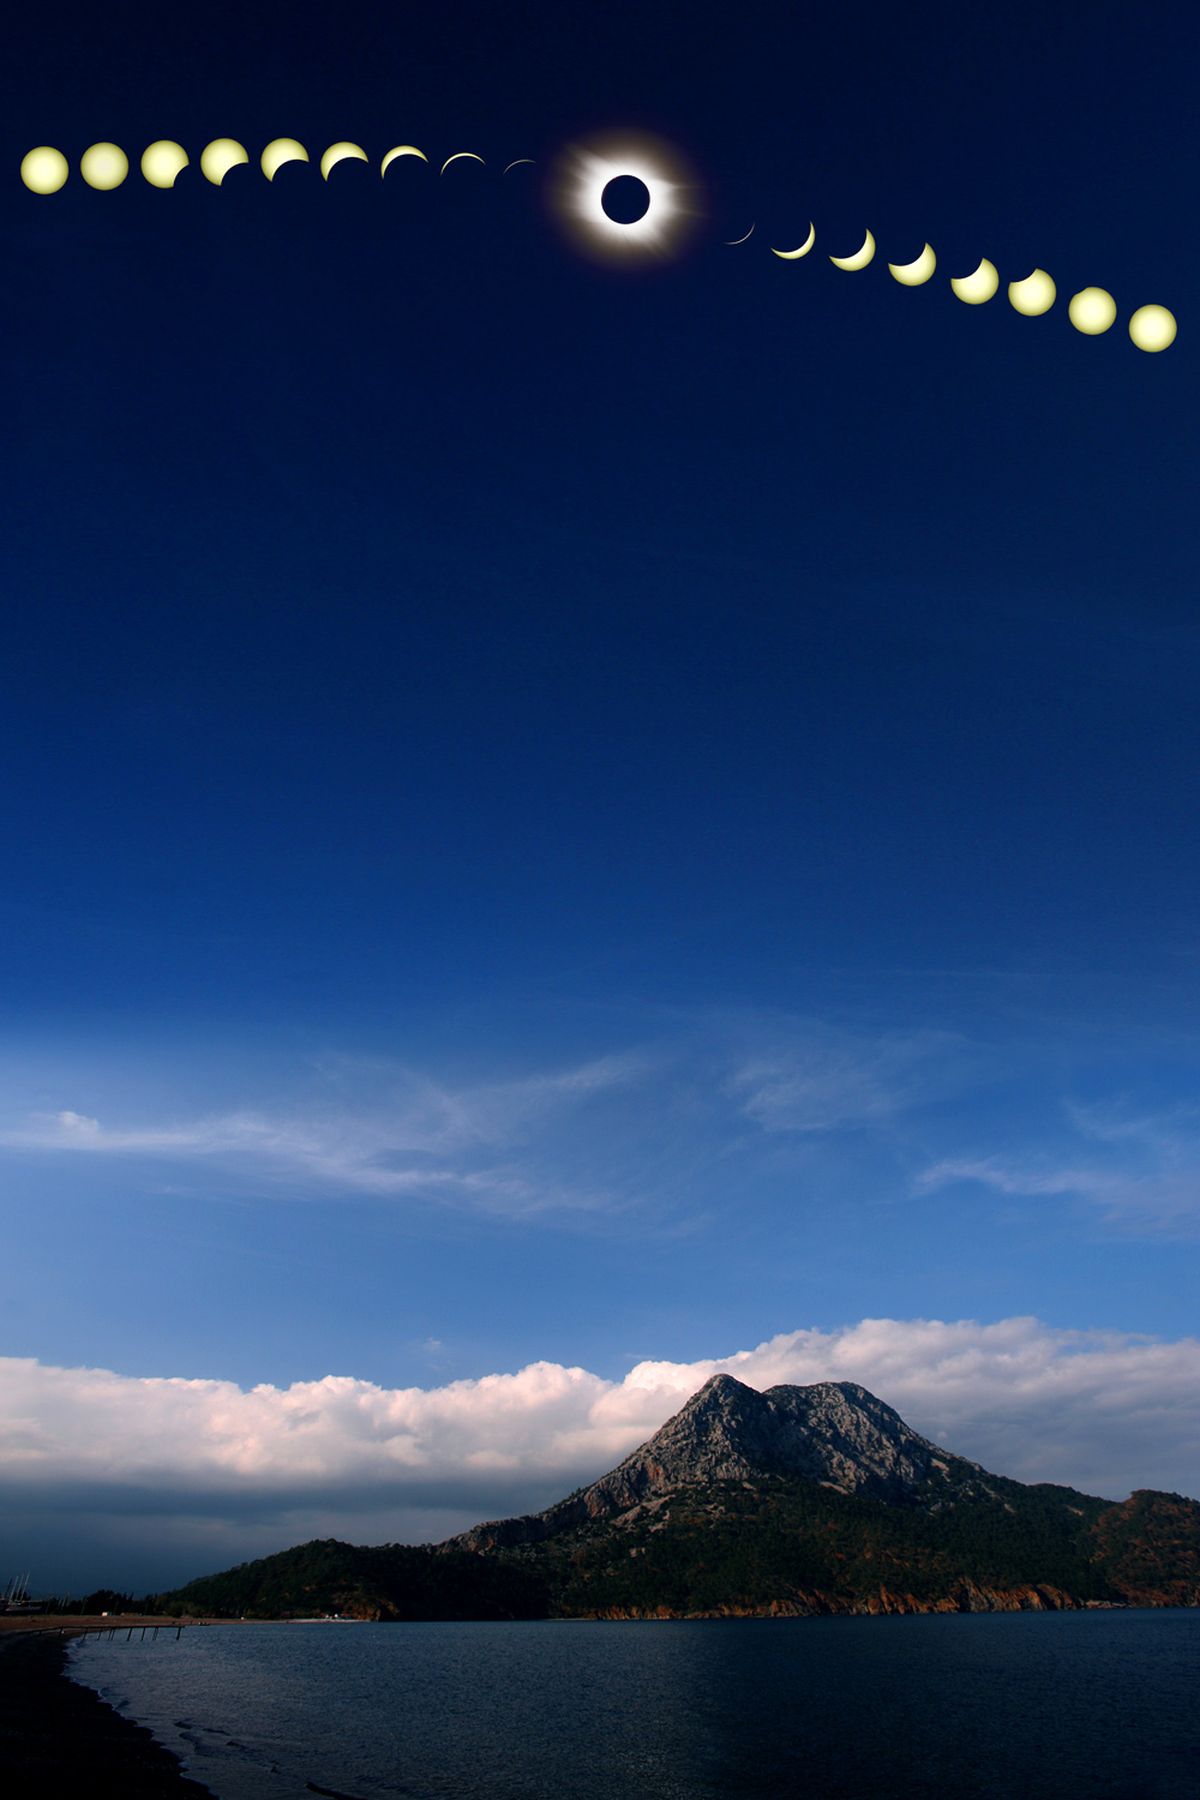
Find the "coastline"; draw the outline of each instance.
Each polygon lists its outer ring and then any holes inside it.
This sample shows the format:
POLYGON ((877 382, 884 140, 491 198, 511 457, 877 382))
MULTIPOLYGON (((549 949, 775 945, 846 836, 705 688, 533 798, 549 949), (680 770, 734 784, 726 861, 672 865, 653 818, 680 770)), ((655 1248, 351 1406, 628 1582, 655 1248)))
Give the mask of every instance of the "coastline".
POLYGON ((208 1788, 185 1774, 177 1756, 158 1742, 147 1728, 125 1717, 89 1688, 72 1680, 67 1671, 67 1641, 57 1630, 35 1629, 0 1632, 0 1787, 11 1800, 42 1800, 53 1792, 84 1792, 97 1800, 215 1800, 208 1788))

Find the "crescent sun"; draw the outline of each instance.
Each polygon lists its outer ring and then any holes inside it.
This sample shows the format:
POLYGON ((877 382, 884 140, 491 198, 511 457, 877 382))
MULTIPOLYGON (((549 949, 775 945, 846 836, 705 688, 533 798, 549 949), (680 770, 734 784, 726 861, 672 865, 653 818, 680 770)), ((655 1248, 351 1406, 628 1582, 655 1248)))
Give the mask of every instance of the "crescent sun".
POLYGON ((864 243, 858 251, 845 258, 830 256, 830 260, 833 265, 844 270, 853 271, 865 268, 875 256, 876 246, 874 237, 870 230, 866 229, 864 243))
POLYGON ((533 165, 535 159, 525 157, 512 160, 501 172, 506 173, 513 168, 522 165, 533 165))
POLYGON ((780 250, 772 247, 772 254, 783 260, 795 260, 807 255, 815 242, 815 226, 810 221, 810 228, 807 238, 800 247, 792 250, 780 250))
POLYGON ((218 138, 206 145, 200 156, 200 166, 205 178, 215 185, 220 186, 228 172, 235 166, 249 162, 248 154, 241 143, 230 138, 218 138))
POLYGON ((1049 311, 1055 302, 1057 290, 1053 278, 1044 270, 1036 267, 1027 278, 1008 284, 1008 295, 1010 303, 1016 311, 1026 316, 1039 316, 1049 311))
POLYGON ((955 295, 965 303, 975 305, 987 302, 996 294, 999 284, 999 276, 995 265, 986 258, 982 258, 977 268, 968 276, 950 279, 950 285, 955 295))
POLYGON ((467 152, 454 153, 454 154, 446 159, 439 172, 443 175, 446 170, 454 161, 462 159, 468 159, 475 160, 483 164, 485 159, 475 153, 467 152))
POLYGON ((382 161, 381 168, 381 178, 385 173, 392 161, 400 157, 409 156, 415 157, 428 163, 427 155, 414 145, 405 144, 397 146, 387 152, 382 161))
POLYGON ((339 141, 326 149, 322 156, 320 165, 321 173, 324 179, 328 180, 331 171, 340 161, 350 158, 368 161, 366 153, 359 145, 345 141, 339 141))
POLYGON ((896 280, 903 285, 912 286, 922 285, 932 277, 936 267, 936 256, 930 245, 926 242, 921 253, 909 263, 904 265, 888 264, 889 271, 896 280))
POLYGON ((737 239, 725 241, 727 246, 734 247, 747 241, 756 228, 753 222, 747 232, 737 239))
POLYGON ((260 160, 263 173, 272 181, 279 169, 290 161, 302 161, 306 163, 310 161, 308 150, 298 140, 291 138, 280 138, 271 141, 262 152, 260 160))

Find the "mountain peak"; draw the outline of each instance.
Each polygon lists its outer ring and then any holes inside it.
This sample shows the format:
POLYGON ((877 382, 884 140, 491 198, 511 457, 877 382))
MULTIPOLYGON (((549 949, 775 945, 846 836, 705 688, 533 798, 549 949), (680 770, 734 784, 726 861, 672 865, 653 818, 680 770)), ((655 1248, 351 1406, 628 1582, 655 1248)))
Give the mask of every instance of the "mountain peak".
POLYGON ((450 1546, 480 1549, 541 1541, 591 1520, 621 1517, 683 1489, 708 1482, 747 1481, 800 1476, 841 1492, 892 1501, 903 1500, 928 1482, 976 1471, 911 1430, 894 1410, 855 1382, 826 1382, 803 1386, 781 1384, 761 1392, 723 1371, 711 1376, 657 1432, 599 1480, 540 1514, 482 1525, 450 1541, 450 1546))

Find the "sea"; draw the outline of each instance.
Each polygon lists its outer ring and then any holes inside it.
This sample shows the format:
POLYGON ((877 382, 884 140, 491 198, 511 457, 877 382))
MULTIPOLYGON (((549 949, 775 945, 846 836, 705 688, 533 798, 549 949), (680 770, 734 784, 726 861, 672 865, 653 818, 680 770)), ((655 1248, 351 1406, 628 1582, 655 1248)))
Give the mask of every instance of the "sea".
POLYGON ((78 1640, 71 1655, 73 1676, 153 1731, 220 1800, 309 1800, 314 1792, 372 1800, 681 1800, 752 1796, 842 1800, 1043 1800, 1196 1800, 1200 1793, 1200 1610, 1117 1610, 1053 1613, 683 1621, 369 1624, 344 1622, 210 1625, 152 1639, 78 1640))

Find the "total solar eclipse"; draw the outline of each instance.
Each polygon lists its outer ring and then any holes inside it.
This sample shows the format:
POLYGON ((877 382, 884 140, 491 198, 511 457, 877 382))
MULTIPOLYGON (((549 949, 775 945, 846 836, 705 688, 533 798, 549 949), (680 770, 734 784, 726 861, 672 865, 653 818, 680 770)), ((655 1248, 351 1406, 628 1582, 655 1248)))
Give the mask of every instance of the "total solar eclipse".
POLYGON ((560 221, 580 249, 595 258, 628 262, 673 256, 681 250, 704 213, 702 189, 697 178, 675 147, 643 134, 617 134, 569 147, 560 158, 551 181, 550 202, 560 221))
POLYGON ((651 204, 651 195, 645 182, 630 173, 614 176, 606 185, 601 195, 601 206, 607 218, 615 223, 623 225, 635 224, 645 216, 651 204))

